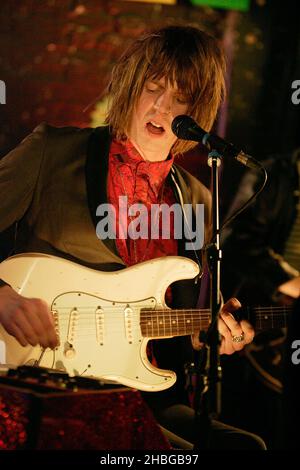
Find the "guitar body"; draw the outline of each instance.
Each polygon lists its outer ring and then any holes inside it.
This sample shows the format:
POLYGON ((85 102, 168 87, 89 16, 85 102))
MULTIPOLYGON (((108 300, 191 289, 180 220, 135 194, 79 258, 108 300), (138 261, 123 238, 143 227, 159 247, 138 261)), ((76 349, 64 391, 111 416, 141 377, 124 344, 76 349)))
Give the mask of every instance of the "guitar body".
POLYGON ((173 385, 176 380, 175 372, 156 368, 148 361, 146 351, 147 342, 153 336, 143 337, 140 326, 140 317, 142 309, 153 310, 166 309, 164 298, 167 287, 177 280, 194 278, 198 275, 199 269, 196 263, 184 257, 167 257, 154 259, 116 272, 100 272, 63 259, 43 254, 28 253, 11 257, 0 264, 0 277, 8 283, 20 294, 26 297, 40 298, 46 301, 53 313, 60 342, 59 346, 53 351, 49 349, 43 351, 41 347, 22 346, 0 326, 0 345, 4 346, 5 356, 1 361, 9 366, 34 365, 65 371, 72 376, 85 376, 113 380, 128 386, 147 391, 157 391, 166 389, 173 385))

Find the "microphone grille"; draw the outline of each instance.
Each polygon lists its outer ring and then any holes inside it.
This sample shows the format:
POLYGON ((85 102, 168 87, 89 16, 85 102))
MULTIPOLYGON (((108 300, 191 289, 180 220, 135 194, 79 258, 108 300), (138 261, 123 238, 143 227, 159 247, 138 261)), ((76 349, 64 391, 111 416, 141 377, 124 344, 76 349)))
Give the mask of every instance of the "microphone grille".
POLYGON ((189 127, 195 124, 195 122, 190 116, 184 115, 177 115, 172 122, 171 127, 172 131, 178 138, 185 139, 189 139, 190 135, 189 134, 189 127))

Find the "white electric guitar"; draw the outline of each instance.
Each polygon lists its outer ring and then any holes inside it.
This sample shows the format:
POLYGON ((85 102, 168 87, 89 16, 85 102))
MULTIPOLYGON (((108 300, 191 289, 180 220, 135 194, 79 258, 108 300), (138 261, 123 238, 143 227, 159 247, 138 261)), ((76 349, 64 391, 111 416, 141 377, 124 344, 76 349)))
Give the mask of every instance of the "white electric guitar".
MULTIPOLYGON (((29 346, 23 347, 0 326, 0 345, 4 351, 2 362, 8 366, 33 365, 64 371, 73 376, 85 376, 110 380, 145 391, 157 391, 167 389, 175 383, 176 375, 173 371, 159 369, 153 366, 147 358, 146 347, 149 339, 188 335, 208 328, 210 320, 210 311, 205 309, 172 310, 165 305, 165 291, 170 284, 178 280, 195 278, 199 272, 198 265, 191 260, 181 257, 165 257, 152 260, 116 272, 100 272, 57 257, 41 254, 29 253, 11 257, 0 264, 0 278, 6 281, 20 294, 26 297, 42 298, 48 303, 53 313, 60 344, 55 350, 29 346)), ((260 329, 272 326, 284 326, 285 318, 262 307, 257 313, 256 325, 260 329)))

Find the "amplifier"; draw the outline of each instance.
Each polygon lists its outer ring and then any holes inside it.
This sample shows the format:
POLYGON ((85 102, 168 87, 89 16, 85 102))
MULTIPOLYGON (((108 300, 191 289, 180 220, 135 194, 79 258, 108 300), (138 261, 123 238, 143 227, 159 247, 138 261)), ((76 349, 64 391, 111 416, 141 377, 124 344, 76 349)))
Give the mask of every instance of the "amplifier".
POLYGON ((10 370, 4 375, 0 376, 0 450, 35 449, 51 449, 126 450, 130 449, 163 450, 170 449, 170 446, 156 422, 151 411, 143 400, 139 391, 110 383, 101 382, 91 379, 70 377, 66 374, 38 367, 22 366, 15 370, 10 370))

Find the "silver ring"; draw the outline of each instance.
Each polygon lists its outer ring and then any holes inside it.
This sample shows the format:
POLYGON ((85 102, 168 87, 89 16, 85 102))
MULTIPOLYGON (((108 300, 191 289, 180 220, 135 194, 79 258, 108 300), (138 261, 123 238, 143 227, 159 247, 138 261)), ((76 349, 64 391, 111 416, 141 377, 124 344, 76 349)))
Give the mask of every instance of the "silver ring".
POLYGON ((243 331, 241 335, 236 335, 232 336, 232 341, 235 343, 239 343, 243 341, 244 341, 244 333, 243 331))

